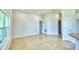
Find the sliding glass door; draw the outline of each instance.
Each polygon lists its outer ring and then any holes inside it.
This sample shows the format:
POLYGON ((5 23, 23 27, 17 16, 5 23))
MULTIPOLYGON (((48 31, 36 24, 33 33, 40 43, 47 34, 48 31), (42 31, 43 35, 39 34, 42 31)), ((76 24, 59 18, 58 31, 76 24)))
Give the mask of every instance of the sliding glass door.
POLYGON ((0 45, 2 42, 2 45, 4 41, 5 42, 7 38, 10 34, 10 18, 6 13, 1 10, 0 11, 0 45))

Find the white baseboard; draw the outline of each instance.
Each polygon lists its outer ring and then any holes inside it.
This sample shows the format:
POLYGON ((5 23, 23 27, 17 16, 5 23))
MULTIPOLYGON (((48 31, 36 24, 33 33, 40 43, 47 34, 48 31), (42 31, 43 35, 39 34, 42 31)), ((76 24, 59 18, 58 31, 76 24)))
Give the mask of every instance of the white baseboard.
POLYGON ((58 35, 58 33, 45 33, 48 35, 58 35))
POLYGON ((11 38, 16 38, 28 36, 37 35, 40 33, 32 33, 34 34, 30 34, 20 35, 14 36, 11 38))

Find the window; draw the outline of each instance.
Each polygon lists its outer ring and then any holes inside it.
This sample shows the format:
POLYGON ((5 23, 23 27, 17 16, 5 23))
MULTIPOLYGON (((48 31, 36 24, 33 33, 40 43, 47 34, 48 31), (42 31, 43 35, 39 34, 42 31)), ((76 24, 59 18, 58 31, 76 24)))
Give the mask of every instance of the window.
POLYGON ((5 31, 4 35, 5 39, 9 34, 10 30, 10 21, 9 16, 6 16, 5 14, 5 22, 4 33, 5 31))
POLYGON ((5 39, 9 36, 10 30, 10 17, 5 13, 1 10, 0 11, 0 45, 4 40, 5 42, 5 39))
POLYGON ((4 26, 4 16, 2 12, 0 10, 0 44, 4 38, 3 32, 4 28, 3 30, 4 26))

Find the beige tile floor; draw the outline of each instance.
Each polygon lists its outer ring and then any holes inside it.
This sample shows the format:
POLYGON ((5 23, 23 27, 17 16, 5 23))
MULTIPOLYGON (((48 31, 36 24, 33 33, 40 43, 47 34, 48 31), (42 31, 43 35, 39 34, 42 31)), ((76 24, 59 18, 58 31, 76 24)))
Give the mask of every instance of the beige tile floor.
MULTIPOLYGON (((10 50, 68 50, 70 48, 65 48, 62 43, 62 40, 60 36, 46 35, 44 35, 40 34, 42 35, 37 35, 25 37, 22 37, 13 39, 10 47, 10 50)), ((73 49, 72 47, 71 49, 73 49)), ((70 47, 71 47, 71 46, 70 45, 70 47)))

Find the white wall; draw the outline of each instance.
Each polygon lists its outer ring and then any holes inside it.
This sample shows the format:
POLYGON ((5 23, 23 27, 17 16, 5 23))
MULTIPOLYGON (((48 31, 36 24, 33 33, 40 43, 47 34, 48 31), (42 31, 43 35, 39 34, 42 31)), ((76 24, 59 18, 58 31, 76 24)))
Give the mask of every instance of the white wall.
POLYGON ((32 35, 39 34, 39 24, 38 15, 32 14, 21 12, 16 11, 14 12, 13 13, 13 37, 25 36, 32 35))
MULTIPOLYGON (((13 35, 11 36, 16 37, 25 36, 32 35, 39 34, 39 19, 40 21, 39 15, 32 14, 30 13, 31 14, 17 11, 14 11, 13 14, 13 28, 12 26, 13 30, 13 35)), ((43 31, 41 32, 45 33, 44 29, 45 31, 45 27, 47 31, 46 34, 58 35, 58 20, 56 18, 56 14, 55 13, 53 14, 47 14, 43 17, 42 22, 43 20, 43 31)))
POLYGON ((44 21, 43 28, 43 33, 45 33, 44 29, 45 30, 46 29, 47 30, 46 34, 58 35, 58 20, 56 18, 56 14, 48 14, 44 16, 44 18, 43 23, 44 21))

